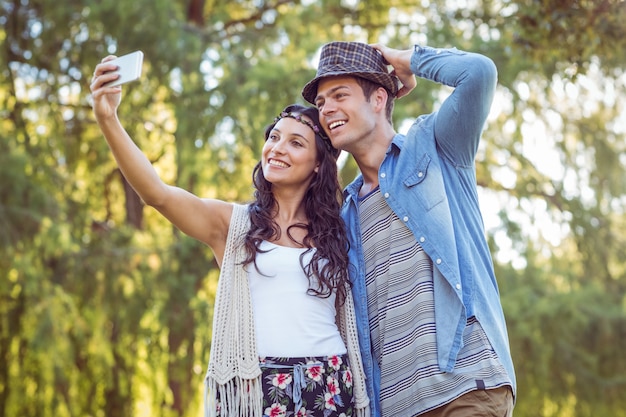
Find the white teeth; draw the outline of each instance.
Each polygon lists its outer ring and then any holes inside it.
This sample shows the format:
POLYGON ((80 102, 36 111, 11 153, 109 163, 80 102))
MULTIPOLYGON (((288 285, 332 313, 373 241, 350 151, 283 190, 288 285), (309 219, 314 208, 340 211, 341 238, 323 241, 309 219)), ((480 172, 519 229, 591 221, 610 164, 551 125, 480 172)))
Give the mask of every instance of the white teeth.
POLYGON ((344 125, 347 122, 342 120, 343 121, 336 121, 329 124, 329 129, 334 129, 336 127, 344 125))
POLYGON ((271 159, 273 160, 269 160, 269 164, 275 166, 285 168, 287 168, 289 165, 281 161, 275 160, 271 159))

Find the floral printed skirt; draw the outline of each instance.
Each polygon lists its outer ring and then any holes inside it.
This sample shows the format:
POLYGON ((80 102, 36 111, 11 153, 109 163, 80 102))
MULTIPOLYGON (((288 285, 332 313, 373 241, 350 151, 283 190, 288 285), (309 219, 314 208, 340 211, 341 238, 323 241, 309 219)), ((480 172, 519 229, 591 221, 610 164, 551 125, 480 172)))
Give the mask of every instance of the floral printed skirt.
POLYGON ((346 354, 337 356, 298 358, 283 358, 267 357, 261 359, 263 400, 263 415, 270 417, 349 417, 353 416, 353 392, 352 375, 346 354))

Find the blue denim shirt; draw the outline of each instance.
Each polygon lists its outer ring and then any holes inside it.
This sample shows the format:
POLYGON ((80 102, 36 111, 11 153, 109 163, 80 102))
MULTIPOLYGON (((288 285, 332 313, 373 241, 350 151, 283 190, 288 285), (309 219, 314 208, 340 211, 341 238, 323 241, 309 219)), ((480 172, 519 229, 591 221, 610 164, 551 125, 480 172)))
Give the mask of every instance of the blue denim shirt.
MULTIPOLYGON (((482 130, 491 106, 497 81, 497 69, 488 57, 455 49, 440 49, 416 46, 411 59, 411 70, 419 77, 454 87, 453 91, 436 112, 418 117, 406 135, 396 134, 379 169, 378 178, 381 193, 395 214, 406 224, 433 262, 437 349, 440 369, 447 372, 452 371, 463 342, 463 333, 468 317, 475 316, 483 328, 511 380, 514 395, 516 385, 506 326, 478 200, 474 162, 482 130)), ((358 208, 358 194, 364 180, 359 175, 344 191, 346 200, 341 212, 349 230, 351 275, 359 336, 373 416, 379 416, 380 369, 372 356, 367 307, 365 275, 358 208)))

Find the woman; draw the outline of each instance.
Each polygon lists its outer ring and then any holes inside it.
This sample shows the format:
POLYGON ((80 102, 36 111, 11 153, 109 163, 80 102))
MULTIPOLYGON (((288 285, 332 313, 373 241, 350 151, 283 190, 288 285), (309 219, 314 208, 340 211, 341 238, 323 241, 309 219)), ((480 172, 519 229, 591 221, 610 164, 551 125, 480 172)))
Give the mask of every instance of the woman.
POLYGON ((262 156, 254 171, 255 200, 246 206, 213 199, 202 199, 180 188, 165 184, 119 122, 117 111, 121 98, 121 87, 105 87, 106 83, 116 79, 115 65, 108 63, 115 56, 108 56, 96 67, 91 85, 95 117, 123 174, 145 203, 155 208, 183 232, 210 246, 221 269, 214 310, 213 338, 206 380, 206 416, 336 416, 365 415, 369 413, 347 272, 347 237, 339 212, 340 205, 336 163, 338 153, 323 136, 316 109, 297 105, 287 106, 266 130, 262 156))

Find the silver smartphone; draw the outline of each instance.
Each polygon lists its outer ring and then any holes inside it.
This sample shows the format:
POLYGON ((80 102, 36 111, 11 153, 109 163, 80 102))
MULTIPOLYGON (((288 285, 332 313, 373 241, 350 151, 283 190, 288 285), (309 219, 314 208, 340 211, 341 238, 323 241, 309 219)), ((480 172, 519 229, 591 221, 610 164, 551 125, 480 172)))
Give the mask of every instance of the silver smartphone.
POLYGON ((114 72, 120 75, 117 79, 105 84, 105 86, 110 87, 118 86, 138 79, 141 75, 143 59, 143 51, 136 51, 117 58, 107 63, 118 65, 118 69, 114 72))

